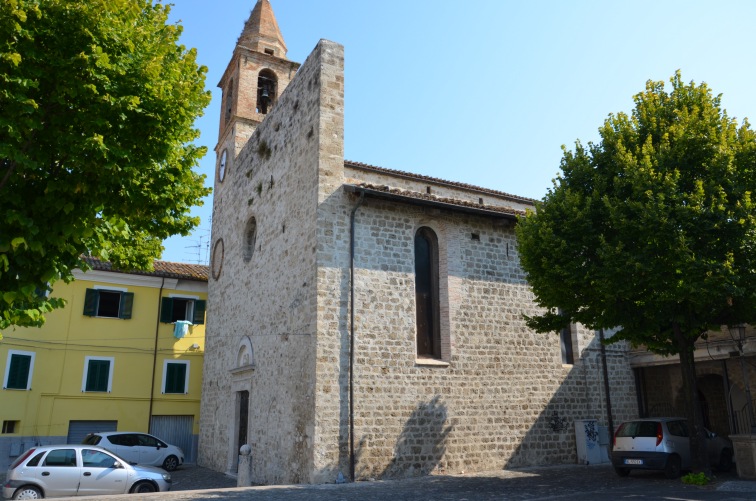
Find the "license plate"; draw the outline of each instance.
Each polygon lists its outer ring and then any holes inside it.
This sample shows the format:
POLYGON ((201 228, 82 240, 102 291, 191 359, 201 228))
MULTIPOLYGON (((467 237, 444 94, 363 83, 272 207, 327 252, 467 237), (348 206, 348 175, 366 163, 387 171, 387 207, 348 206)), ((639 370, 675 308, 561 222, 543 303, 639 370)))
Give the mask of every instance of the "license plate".
POLYGON ((625 459, 624 462, 624 464, 629 465, 641 465, 643 464, 643 460, 641 459, 625 459))

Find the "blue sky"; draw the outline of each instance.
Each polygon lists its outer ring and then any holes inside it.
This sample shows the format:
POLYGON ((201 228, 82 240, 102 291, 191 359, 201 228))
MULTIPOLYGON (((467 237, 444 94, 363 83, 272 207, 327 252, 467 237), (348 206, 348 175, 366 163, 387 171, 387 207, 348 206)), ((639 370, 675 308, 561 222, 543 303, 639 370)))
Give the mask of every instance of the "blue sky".
MULTIPOLYGON (((643 90, 647 79, 667 81, 680 68, 684 81, 707 82, 732 117, 756 119, 754 28, 756 1, 598 0, 270 0, 286 43, 289 59, 302 63, 321 37, 345 45, 345 159, 477 185, 540 200, 559 171, 562 145, 599 140, 597 130, 610 113, 632 111, 634 95, 643 90)), ((198 168, 212 184, 221 94, 217 86, 255 0, 173 0, 171 19, 183 25, 182 44, 197 48, 199 63, 208 67, 207 84, 214 97, 197 125, 202 133, 200 140, 210 150, 198 168)), ((193 236, 166 240, 163 260, 206 263, 212 197, 194 211, 203 221, 193 236)))

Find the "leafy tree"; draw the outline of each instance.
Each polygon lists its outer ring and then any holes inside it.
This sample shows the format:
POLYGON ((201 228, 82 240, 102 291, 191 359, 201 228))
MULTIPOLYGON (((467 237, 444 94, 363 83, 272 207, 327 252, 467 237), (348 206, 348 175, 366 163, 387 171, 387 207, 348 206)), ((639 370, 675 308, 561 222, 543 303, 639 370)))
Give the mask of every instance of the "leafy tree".
POLYGON ((709 471, 695 371, 694 344, 711 330, 743 323, 753 323, 756 312, 756 207, 752 198, 756 188, 756 138, 746 119, 740 126, 721 107, 720 96, 714 97, 706 84, 684 83, 678 71, 671 79, 671 92, 666 92, 664 82, 647 82, 645 91, 635 95, 633 115, 611 114, 599 130, 601 142, 584 146, 578 141, 573 152, 563 147, 562 172, 535 211, 520 219, 517 231, 522 263, 543 314, 526 319, 530 327, 540 332, 556 331, 572 320, 594 329, 621 326, 609 342, 625 340, 661 355, 679 355, 688 419, 692 424, 691 445, 695 470, 709 471))
POLYGON ((204 87, 206 68, 196 65, 196 52, 178 44, 181 26, 166 23, 170 7, 148 0, 3 0, 0 4, 0 327, 42 325, 45 313, 63 305, 63 300, 47 297, 52 283, 60 279, 69 282, 74 268, 87 268, 80 256, 87 253, 105 259, 122 269, 149 269, 162 252, 162 240, 174 234, 187 235, 200 222, 188 213, 210 190, 204 187, 204 176, 192 171, 207 149, 193 144, 199 133, 192 125, 211 99, 204 87))

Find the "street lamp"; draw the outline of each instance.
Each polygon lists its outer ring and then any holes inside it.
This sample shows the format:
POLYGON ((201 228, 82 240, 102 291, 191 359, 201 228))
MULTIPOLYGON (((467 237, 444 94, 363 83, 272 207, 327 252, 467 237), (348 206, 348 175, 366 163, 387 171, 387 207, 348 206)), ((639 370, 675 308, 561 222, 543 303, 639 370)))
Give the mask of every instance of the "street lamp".
POLYGON ((731 336, 736 343, 738 348, 741 368, 744 385, 746 394, 750 425, 752 435, 756 433, 756 420, 754 413, 747 369, 744 358, 744 352, 745 332, 746 328, 745 324, 738 324, 733 326, 728 326, 731 336), (737 333, 737 339, 735 339, 734 333, 737 333))

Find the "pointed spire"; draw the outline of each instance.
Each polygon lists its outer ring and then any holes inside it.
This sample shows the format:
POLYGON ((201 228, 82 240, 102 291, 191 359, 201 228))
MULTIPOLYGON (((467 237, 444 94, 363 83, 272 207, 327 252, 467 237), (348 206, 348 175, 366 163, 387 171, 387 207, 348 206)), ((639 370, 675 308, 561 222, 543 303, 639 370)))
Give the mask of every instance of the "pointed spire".
POLYGON ((249 18, 246 22, 242 33, 237 42, 237 44, 257 52, 271 54, 284 59, 286 58, 287 49, 282 35, 279 28, 269 0, 258 0, 252 11, 249 18))

